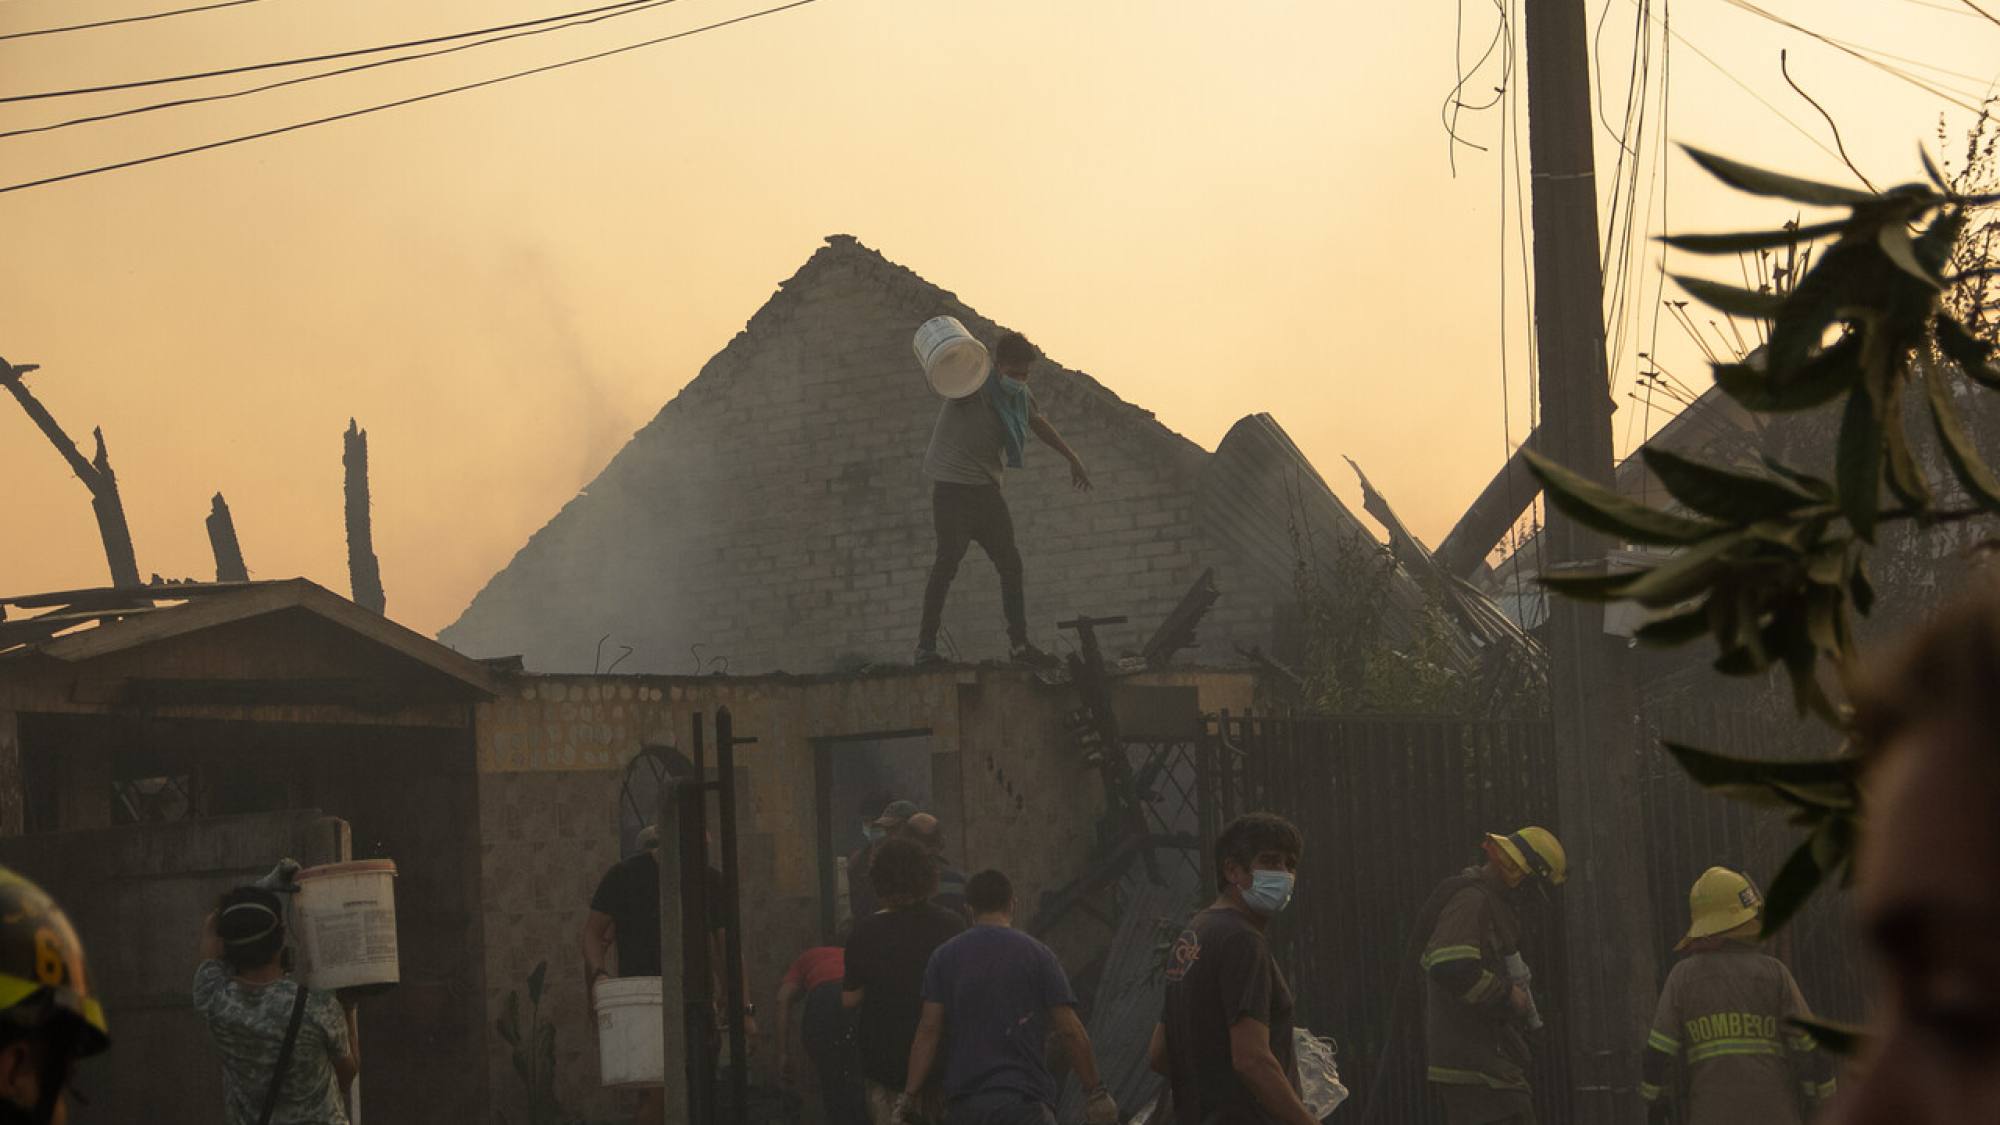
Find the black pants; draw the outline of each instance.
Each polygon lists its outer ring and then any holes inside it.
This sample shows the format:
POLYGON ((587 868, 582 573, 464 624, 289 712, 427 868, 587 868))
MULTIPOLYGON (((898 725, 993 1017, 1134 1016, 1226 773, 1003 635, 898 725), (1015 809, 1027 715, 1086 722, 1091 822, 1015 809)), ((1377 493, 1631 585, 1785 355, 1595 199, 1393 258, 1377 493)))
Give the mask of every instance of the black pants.
POLYGON ((925 592, 918 648, 933 651, 948 591, 969 544, 977 542, 995 565, 999 577, 1003 607, 1010 644, 1018 646, 1027 643, 1022 560, 1016 545, 1012 518, 998 484, 976 485, 935 482, 933 488, 933 511, 936 536, 936 554, 925 592))
POLYGON ((869 1120, 853 1031, 852 1014, 841 1007, 841 982, 827 982, 808 993, 804 1006, 801 1036, 806 1053, 814 1065, 828 1125, 868 1125, 869 1120))

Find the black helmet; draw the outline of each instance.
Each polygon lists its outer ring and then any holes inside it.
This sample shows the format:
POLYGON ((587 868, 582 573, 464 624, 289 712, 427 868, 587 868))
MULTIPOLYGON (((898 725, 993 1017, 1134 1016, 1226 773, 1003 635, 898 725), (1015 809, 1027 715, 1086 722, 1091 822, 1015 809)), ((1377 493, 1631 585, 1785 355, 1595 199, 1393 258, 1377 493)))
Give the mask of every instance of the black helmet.
POLYGON ((109 1045, 107 1022, 100 1002, 90 990, 82 944, 66 914, 44 890, 13 871, 0 866, 0 1023, 31 1031, 57 1021, 73 1023, 76 1033, 74 1054, 79 1057, 100 1053, 109 1045))

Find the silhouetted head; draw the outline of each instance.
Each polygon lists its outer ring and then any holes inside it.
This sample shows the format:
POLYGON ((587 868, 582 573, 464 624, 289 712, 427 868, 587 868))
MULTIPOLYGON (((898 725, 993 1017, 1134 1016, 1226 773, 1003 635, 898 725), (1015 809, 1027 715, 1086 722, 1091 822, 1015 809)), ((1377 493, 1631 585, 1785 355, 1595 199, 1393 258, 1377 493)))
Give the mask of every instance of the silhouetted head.
POLYGON ((1008 331, 1000 336, 994 348, 994 365, 1001 374, 1019 380, 1025 380, 1033 364, 1042 357, 1042 351, 1020 332, 1008 331))
POLYGON ((915 841, 900 837, 891 837, 874 848, 868 873, 870 884, 880 902, 887 907, 909 906, 927 899, 936 891, 938 880, 937 872, 927 851, 915 841))
POLYGON ((278 960, 286 942, 286 929, 281 902, 274 893, 259 888, 246 886, 237 888, 221 896, 216 907, 216 932, 222 943, 224 959, 236 973, 242 973, 266 967, 278 960))
POLYGON ((986 869, 975 874, 967 881, 965 895, 967 905, 975 916, 1011 916, 1014 906, 1014 894, 1011 882, 1005 874, 995 869, 986 869))

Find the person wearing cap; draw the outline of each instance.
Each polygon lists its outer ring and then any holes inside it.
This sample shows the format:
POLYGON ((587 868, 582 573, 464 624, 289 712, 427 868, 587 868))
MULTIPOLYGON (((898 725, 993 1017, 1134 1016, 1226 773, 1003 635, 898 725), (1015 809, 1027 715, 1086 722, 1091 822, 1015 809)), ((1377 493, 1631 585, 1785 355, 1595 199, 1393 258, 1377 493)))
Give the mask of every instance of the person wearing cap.
POLYGON ((943 663, 936 646, 947 595, 967 548, 976 541, 988 555, 998 574, 1011 660, 1031 667, 1054 668, 1061 662, 1030 642, 1027 629, 1023 566, 1011 514, 1001 488, 1004 466, 1021 469, 1027 438, 1031 433, 1066 459, 1074 489, 1087 492, 1092 486, 1082 461, 1045 417, 1028 385, 1031 370, 1042 357, 1040 349, 1019 332, 1002 333, 993 350, 994 369, 975 393, 943 402, 922 463, 923 474, 931 482, 936 551, 924 594, 914 663, 920 667, 943 663))
POLYGON ((354 998, 312 990, 288 975, 290 960, 283 904, 278 895, 288 890, 297 866, 286 861, 257 885, 239 887, 222 895, 205 921, 201 942, 201 961, 193 981, 193 1006, 221 1056, 224 1082, 224 1122, 228 1125, 347 1125, 349 1118, 344 1093, 359 1071, 354 998))
POLYGON ((1834 1093, 1831 1066, 1809 1033, 1787 1021, 1811 1017, 1797 984, 1784 964, 1758 950, 1764 902, 1752 882, 1739 872, 1714 866, 1698 877, 1689 894, 1691 925, 1674 950, 1688 954, 1667 975, 1647 1042, 1641 1091, 1654 1125, 1668 1122, 1671 1105, 1681 1103, 1683 1125, 1798 1125, 1834 1093))
POLYGON ((884 840, 901 835, 910 819, 919 813, 918 806, 910 800, 895 799, 881 807, 872 825, 876 835, 870 838, 865 846, 850 859, 848 871, 850 913, 855 922, 879 911, 880 903, 869 874, 875 856, 884 840))
POLYGON ((872 893, 866 887, 868 870, 873 848, 889 835, 878 823, 885 808, 896 800, 891 794, 877 790, 862 798, 857 810, 860 822, 861 843, 847 855, 846 866, 848 893, 848 916, 850 920, 863 916, 861 905, 872 900, 872 893))
POLYGON ((1485 862, 1444 881, 1426 904, 1416 931, 1429 933, 1420 962, 1426 978, 1427 1079, 1444 1108, 1449 1125, 1532 1125, 1534 1118, 1528 1071, 1530 1055, 1525 1033, 1539 1022, 1519 951, 1520 921, 1512 897, 1523 885, 1560 885, 1567 876, 1567 858, 1556 836, 1540 827, 1525 827, 1513 833, 1487 835, 1482 845, 1485 862))
POLYGON ((12 871, 0 867, 0 1125, 57 1125, 67 1117, 66 1094, 76 1062, 109 1047, 108 1026, 101 1003, 90 989, 83 945, 66 914, 42 888, 12 871))

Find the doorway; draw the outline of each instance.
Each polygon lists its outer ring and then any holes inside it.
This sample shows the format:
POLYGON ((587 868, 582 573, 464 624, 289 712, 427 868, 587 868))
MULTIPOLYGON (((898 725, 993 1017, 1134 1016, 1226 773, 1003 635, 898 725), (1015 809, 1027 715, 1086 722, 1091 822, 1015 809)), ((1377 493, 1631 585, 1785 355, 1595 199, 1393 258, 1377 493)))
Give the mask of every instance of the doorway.
POLYGON ((934 810, 933 740, 929 730, 911 730, 818 739, 814 741, 818 818, 818 841, 822 938, 830 941, 848 915, 847 881, 865 877, 865 872, 847 870, 848 859, 865 844, 861 831, 865 805, 877 812, 891 800, 909 800, 924 810, 934 810))

